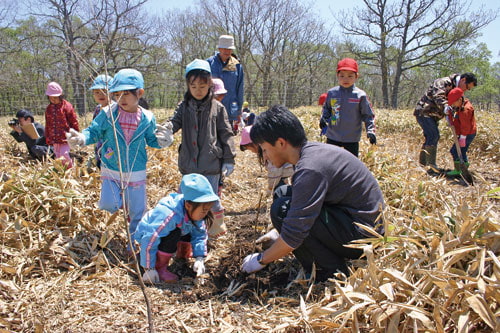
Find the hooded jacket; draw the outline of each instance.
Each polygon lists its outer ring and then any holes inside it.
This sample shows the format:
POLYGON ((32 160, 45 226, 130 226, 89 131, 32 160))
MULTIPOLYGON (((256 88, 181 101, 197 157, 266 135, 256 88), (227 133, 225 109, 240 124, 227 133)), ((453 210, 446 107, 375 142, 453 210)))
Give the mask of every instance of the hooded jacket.
POLYGON ((474 115, 474 108, 471 102, 466 98, 463 106, 459 108, 459 109, 455 114, 453 120, 453 124, 455 128, 457 135, 467 135, 476 134, 477 130, 476 121, 474 115))
POLYGON ((207 253, 207 234, 205 220, 191 221, 184 207, 185 200, 183 194, 173 193, 160 200, 156 207, 145 214, 139 223, 133 237, 140 243, 140 263, 143 268, 155 268, 156 256, 161 239, 177 228, 181 229, 181 236, 191 234, 191 241, 193 257, 205 257, 207 253))
POLYGON ((231 121, 236 120, 241 113, 244 97, 244 74, 242 66, 238 59, 233 54, 229 59, 227 63, 223 64, 219 56, 219 51, 215 55, 207 59, 211 68, 211 74, 213 78, 219 78, 224 82, 224 86, 227 91, 227 93, 222 101, 228 115, 228 119, 231 121), (239 114, 235 115, 231 114, 231 105, 234 101, 237 103, 239 114))
POLYGON ((120 172, 118 160, 118 156, 113 127, 113 118, 115 122, 116 132, 120 152, 122 172, 127 173, 127 182, 133 182, 144 181, 146 178, 146 171, 147 155, 146 146, 157 148, 161 148, 158 143, 155 135, 156 127, 156 121, 152 112, 141 107, 142 113, 141 119, 128 145, 118 120, 118 104, 114 104, 103 109, 92 122, 90 126, 82 131, 86 138, 85 143, 87 145, 102 141, 101 154, 101 174, 103 177, 120 180, 120 172))
POLYGON ((235 152, 233 137, 233 133, 229 124, 223 105, 210 96, 201 101, 198 101, 192 98, 184 101, 179 104, 171 120, 173 125, 173 134, 182 128, 182 142, 179 148, 178 166, 181 174, 198 173, 205 175, 215 175, 221 172, 222 163, 229 163, 234 164, 235 152))

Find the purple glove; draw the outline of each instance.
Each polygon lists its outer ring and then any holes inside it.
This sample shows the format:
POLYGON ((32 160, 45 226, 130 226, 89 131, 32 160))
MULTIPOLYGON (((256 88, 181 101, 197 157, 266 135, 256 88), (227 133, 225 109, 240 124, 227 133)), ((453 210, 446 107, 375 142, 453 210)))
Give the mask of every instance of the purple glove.
POLYGON ((464 135, 460 135, 458 140, 459 142, 459 146, 461 147, 465 147, 466 145, 466 136, 464 135))

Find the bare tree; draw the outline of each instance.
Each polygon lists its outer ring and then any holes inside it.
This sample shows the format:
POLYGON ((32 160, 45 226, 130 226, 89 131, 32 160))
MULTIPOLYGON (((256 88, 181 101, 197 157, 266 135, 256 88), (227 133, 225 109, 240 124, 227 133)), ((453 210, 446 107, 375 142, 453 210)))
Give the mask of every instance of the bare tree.
POLYGON ((363 0, 364 6, 353 11, 348 15, 344 12, 337 16, 337 20, 347 35, 357 37, 357 42, 349 43, 352 52, 360 59, 379 68, 382 81, 381 86, 384 106, 396 108, 398 104, 398 97, 401 81, 405 72, 418 67, 435 67, 439 66, 440 55, 444 54, 463 41, 476 37, 481 28, 487 25, 497 17, 497 12, 488 12, 481 8, 476 11, 471 11, 471 2, 458 0, 363 0))
POLYGON ((111 70, 133 66, 143 71, 150 64, 144 60, 150 45, 154 45, 158 38, 153 20, 145 16, 140 8, 147 0, 94 0, 90 1, 76 0, 53 0, 43 1, 37 0, 37 6, 31 6, 34 8, 43 9, 31 14, 45 21, 48 27, 47 37, 59 39, 59 43, 51 46, 57 50, 61 50, 65 55, 65 62, 68 79, 71 85, 76 108, 81 115, 85 112, 85 82, 89 81, 98 73, 107 68, 111 70))

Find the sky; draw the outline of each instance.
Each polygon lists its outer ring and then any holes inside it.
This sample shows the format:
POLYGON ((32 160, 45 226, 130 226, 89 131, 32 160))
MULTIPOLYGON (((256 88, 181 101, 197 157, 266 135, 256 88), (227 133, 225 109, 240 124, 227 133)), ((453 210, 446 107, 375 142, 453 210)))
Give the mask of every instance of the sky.
MULTIPOLYGON (((482 35, 477 41, 485 43, 492 54, 491 62, 500 62, 500 39, 498 35, 500 31, 500 16, 495 20, 481 30, 482 35)), ((324 16, 325 20, 333 20, 332 16, 333 10, 349 9, 362 6, 362 0, 339 1, 325 0, 317 0, 312 2, 313 4, 313 11, 324 16)), ((180 1, 168 0, 148 0, 145 6, 155 13, 160 13, 164 10, 179 9, 184 9, 197 4, 197 0, 184 0, 180 1)), ((500 9, 500 1, 496 0, 471 0, 472 5, 470 9, 474 10, 483 6, 488 10, 494 11, 500 9)), ((311 3, 311 1, 304 0, 304 3, 311 3)))

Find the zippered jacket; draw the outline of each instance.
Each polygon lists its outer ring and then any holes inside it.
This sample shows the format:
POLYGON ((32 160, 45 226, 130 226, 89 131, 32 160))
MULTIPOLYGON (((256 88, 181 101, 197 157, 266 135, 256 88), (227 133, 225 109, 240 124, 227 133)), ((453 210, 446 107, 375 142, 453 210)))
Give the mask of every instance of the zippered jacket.
POLYGON ((193 221, 190 220, 184 206, 185 202, 183 194, 173 193, 161 199, 155 208, 147 212, 140 221, 134 234, 134 239, 140 243, 140 263, 143 268, 155 268, 156 256, 161 239, 177 228, 181 229, 181 236, 191 234, 191 241, 193 257, 205 257, 207 254, 207 234, 205 220, 193 221))
POLYGON ((122 173, 127 173, 127 181, 130 182, 142 181, 146 179, 146 171, 147 155, 146 146, 157 148, 161 148, 158 143, 155 135, 156 127, 156 121, 152 112, 141 107, 142 117, 128 145, 118 120, 119 108, 118 104, 114 104, 103 109, 92 122, 90 126, 82 131, 86 139, 85 144, 87 145, 102 141, 101 154, 101 175, 113 179, 120 179, 119 171, 120 172, 118 156, 118 147, 120 151, 122 173), (116 133, 118 144, 116 144, 113 125, 113 119, 115 123, 116 133))
POLYGON ((340 142, 350 143, 359 142, 362 131, 361 123, 365 123, 366 132, 375 134, 375 115, 368 98, 365 92, 354 85, 348 88, 337 86, 328 91, 325 103, 323 104, 322 115, 323 120, 328 124, 326 135, 328 139, 340 142))

